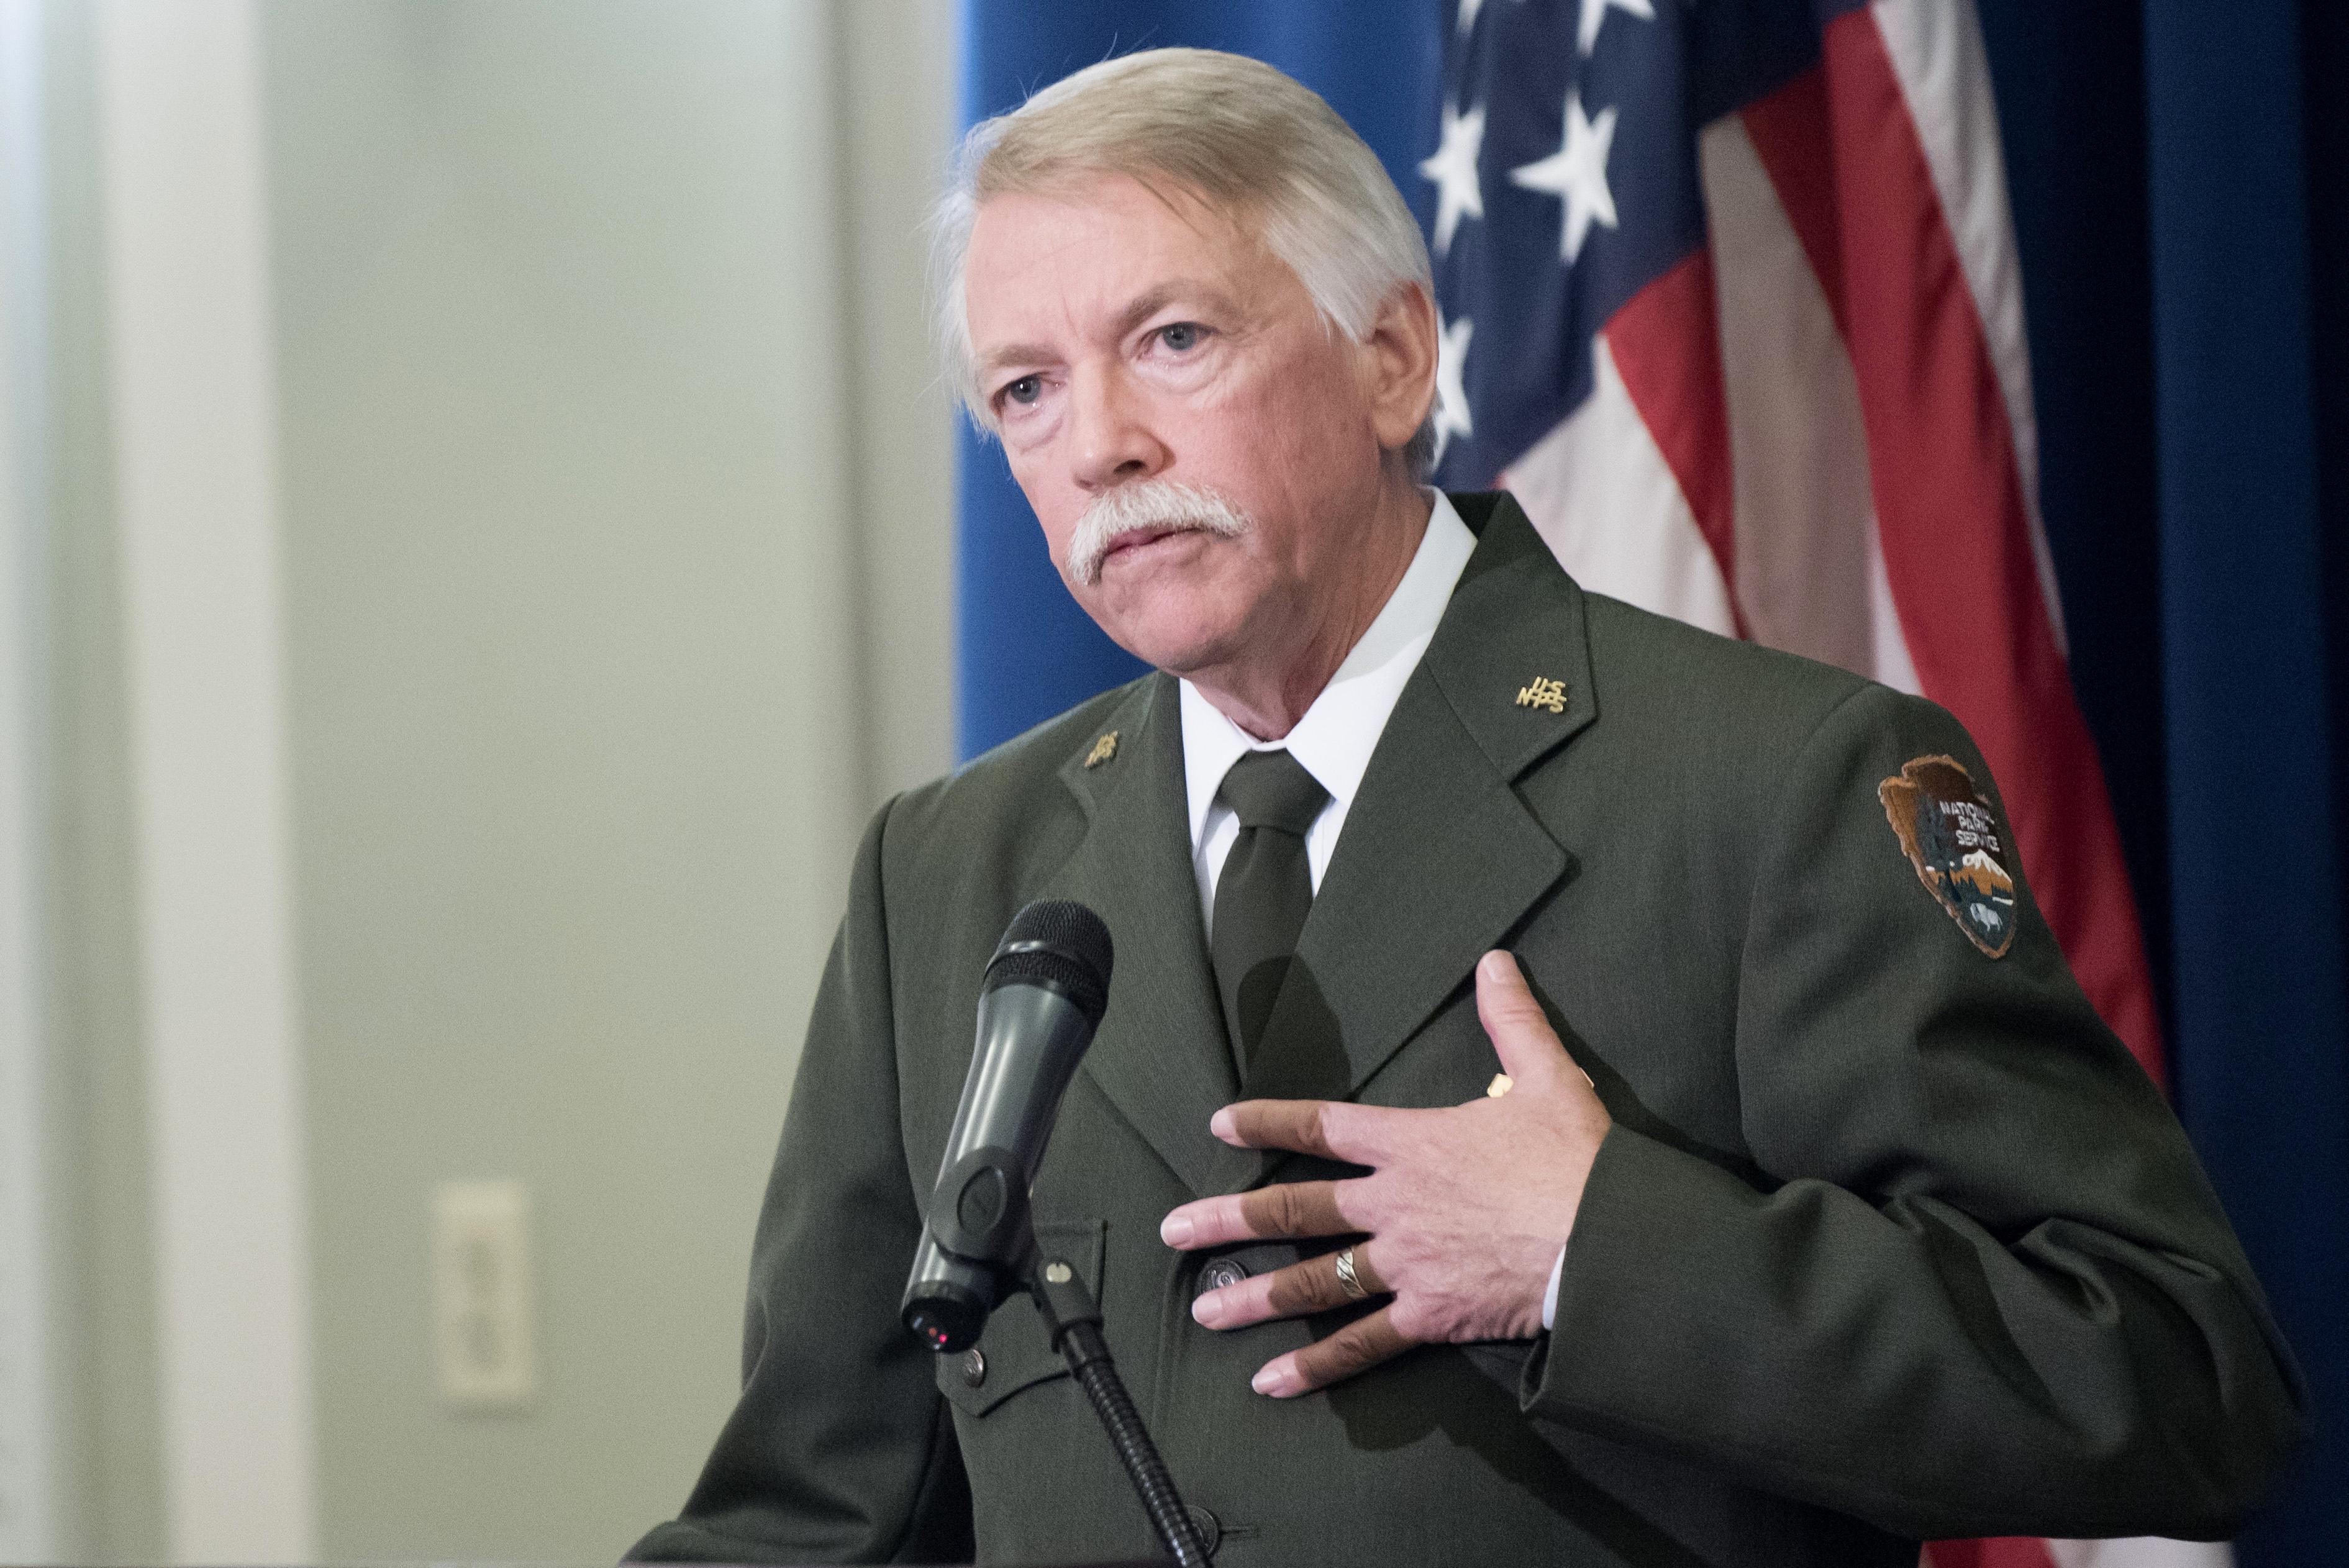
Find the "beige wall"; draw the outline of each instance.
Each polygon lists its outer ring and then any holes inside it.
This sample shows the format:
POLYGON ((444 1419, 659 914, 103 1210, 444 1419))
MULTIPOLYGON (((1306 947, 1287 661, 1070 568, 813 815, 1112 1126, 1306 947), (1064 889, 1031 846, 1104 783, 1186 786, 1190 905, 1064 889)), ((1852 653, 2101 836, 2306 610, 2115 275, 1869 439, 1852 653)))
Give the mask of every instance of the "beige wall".
MULTIPOLYGON (((300 1006, 320 1552, 327 1558, 606 1559, 679 1502, 730 1400, 750 1224, 856 832, 877 799, 948 762, 948 417, 921 340, 916 226, 949 129, 947 1, 280 0, 261 9, 261 119, 272 288, 293 960, 300 1006), (458 1415, 437 1402, 428 1329, 427 1218, 436 1181, 518 1176, 535 1194, 541 1397, 520 1415, 458 1415)), ((171 1547, 156 1500, 153 1218, 145 1192, 136 860, 128 844, 122 618, 103 304, 84 283, 102 255, 85 8, 51 5, 56 481, 50 921, 65 1167, 78 1222, 59 1277, 78 1311, 65 1387, 70 1538, 88 1557, 158 1558, 171 1547)))

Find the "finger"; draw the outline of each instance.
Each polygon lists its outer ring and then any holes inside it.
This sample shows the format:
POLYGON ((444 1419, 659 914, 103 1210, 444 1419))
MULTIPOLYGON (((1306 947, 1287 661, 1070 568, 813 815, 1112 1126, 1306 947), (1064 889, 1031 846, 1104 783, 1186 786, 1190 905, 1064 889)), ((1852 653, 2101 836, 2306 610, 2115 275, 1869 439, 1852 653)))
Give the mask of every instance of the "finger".
POLYGON ((1337 1181, 1278 1183, 1238 1194, 1198 1200, 1170 1212, 1161 1225, 1162 1241, 1181 1251, 1245 1240, 1289 1239, 1342 1234, 1361 1227, 1349 1222, 1340 1210, 1337 1181))
POLYGON ((1391 1305, 1343 1326, 1324 1339, 1268 1363, 1250 1382, 1256 1392, 1275 1398, 1290 1398, 1340 1382, 1401 1353, 1414 1344, 1394 1327, 1391 1305))
MULTIPOLYGON (((1194 1303, 1193 1316, 1204 1326, 1223 1331, 1278 1318, 1315 1315, 1349 1306, 1364 1298, 1347 1292, 1335 1265, 1340 1253, 1330 1253, 1200 1295, 1194 1303)), ((1368 1296, 1387 1294, 1368 1256, 1370 1243, 1365 1241, 1349 1249, 1353 1256, 1357 1280, 1368 1296)))
POLYGON ((1554 1082, 1570 1059, 1526 983, 1514 957, 1503 950, 1486 953, 1476 967, 1477 1013, 1506 1074, 1517 1085, 1547 1085, 1554 1082))
POLYGON ((1351 1163, 1375 1165, 1381 1161, 1388 1121, 1398 1113, 1389 1108, 1365 1106, 1341 1101, 1305 1100, 1248 1100, 1223 1108, 1211 1118, 1210 1129, 1217 1138, 1243 1148, 1287 1150, 1351 1163))

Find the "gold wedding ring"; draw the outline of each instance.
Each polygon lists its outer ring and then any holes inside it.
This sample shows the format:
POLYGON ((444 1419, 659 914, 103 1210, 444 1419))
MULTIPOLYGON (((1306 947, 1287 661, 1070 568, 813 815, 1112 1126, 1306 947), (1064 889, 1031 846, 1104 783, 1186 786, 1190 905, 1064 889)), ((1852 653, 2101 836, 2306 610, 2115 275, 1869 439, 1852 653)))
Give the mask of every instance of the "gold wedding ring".
POLYGON ((1357 1274, 1354 1255, 1355 1248, 1350 1246, 1337 1254, 1335 1260, 1335 1271, 1340 1286, 1350 1300, 1364 1300, 1371 1294, 1357 1274))

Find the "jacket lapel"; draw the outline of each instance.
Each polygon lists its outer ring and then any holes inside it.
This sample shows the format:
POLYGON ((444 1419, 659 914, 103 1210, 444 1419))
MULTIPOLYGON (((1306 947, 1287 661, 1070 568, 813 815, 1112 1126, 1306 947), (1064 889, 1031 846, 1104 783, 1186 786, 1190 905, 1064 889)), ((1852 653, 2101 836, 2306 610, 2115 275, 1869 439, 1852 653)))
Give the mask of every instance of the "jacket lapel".
MULTIPOLYGON (((1510 498, 1498 495, 1454 498, 1479 541, 1421 665, 1405 686, 1372 758, 1299 942, 1299 960, 1268 1022, 1263 1064, 1246 1088, 1249 1098, 1350 1098, 1472 974, 1474 966, 1569 869, 1570 857, 1518 799, 1513 782, 1596 717, 1580 593, 1510 498), (1517 701, 1537 679, 1559 683, 1554 699, 1517 701)), ((1143 680, 1104 724, 1120 735, 1112 758, 1087 768, 1089 750, 1071 755, 1060 775, 1090 817, 1084 840, 1040 895, 1080 899, 1103 916, 1116 946, 1111 1006, 1085 1061, 1085 1072, 1174 1173, 1196 1194, 1240 1191, 1263 1180, 1279 1158, 1224 1146, 1206 1130, 1214 1111, 1241 1098, 1209 965, 1190 849, 1177 683, 1163 673, 1143 680)))
POLYGON ((1120 733, 1113 755, 1087 768, 1088 750, 1071 757, 1061 776, 1091 817, 1085 838, 1041 896, 1077 898, 1102 914, 1112 935, 1114 956, 1110 1006, 1083 1068, 1120 1112, 1187 1186, 1201 1194, 1218 1190, 1218 1172, 1235 1153, 1211 1136, 1207 1124, 1213 1113, 1239 1096, 1209 965, 1191 852, 1176 683, 1163 673, 1144 679, 1106 723, 1120 733))
POLYGON ((1424 658, 1400 697, 1371 762, 1299 942, 1299 959, 1268 1023, 1263 1062, 1246 1088, 1249 1098, 1350 1098, 1472 975, 1474 966, 1568 870, 1570 857, 1517 797, 1513 781, 1596 717, 1580 593, 1508 497, 1456 497, 1459 511, 1481 536, 1424 658))

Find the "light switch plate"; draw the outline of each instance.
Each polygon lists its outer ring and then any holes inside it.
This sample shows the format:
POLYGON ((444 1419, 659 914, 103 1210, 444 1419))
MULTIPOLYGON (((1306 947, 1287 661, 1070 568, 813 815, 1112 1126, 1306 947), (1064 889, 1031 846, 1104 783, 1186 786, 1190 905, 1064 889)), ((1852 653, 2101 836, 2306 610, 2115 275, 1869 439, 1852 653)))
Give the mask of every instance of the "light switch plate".
POLYGON ((437 1377, 440 1399, 451 1408, 474 1411, 517 1411, 528 1408, 537 1394, 534 1296, 531 1254, 529 1193, 523 1181, 443 1181, 433 1191, 432 1279, 437 1377))

